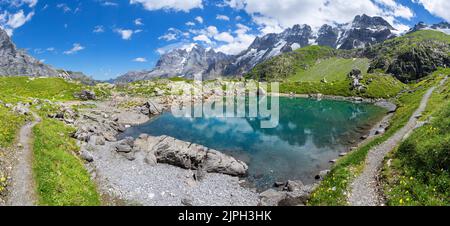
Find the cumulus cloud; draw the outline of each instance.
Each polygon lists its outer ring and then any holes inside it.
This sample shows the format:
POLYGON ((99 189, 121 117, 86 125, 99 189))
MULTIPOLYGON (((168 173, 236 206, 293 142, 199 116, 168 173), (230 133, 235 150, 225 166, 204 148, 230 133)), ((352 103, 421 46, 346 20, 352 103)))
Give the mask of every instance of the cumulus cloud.
POLYGON ((114 29, 114 33, 115 32, 120 35, 123 40, 131 40, 131 39, 134 33, 135 34, 142 32, 142 30, 134 30, 128 29, 116 28, 118 29, 114 29))
POLYGON ((216 19, 221 20, 228 21, 231 19, 229 17, 225 15, 220 15, 220 14, 216 16, 216 19))
POLYGON ((411 19, 414 15, 411 9, 392 0, 360 0, 356 1, 352 0, 299 0, 295 1, 291 0, 280 0, 276 1, 268 0, 224 0, 224 3, 237 10, 243 10, 252 16, 254 22, 259 25, 262 33, 268 33, 278 31, 283 28, 290 27, 296 24, 307 24, 316 27, 320 26, 326 23, 345 23, 351 21, 355 15, 366 14, 370 16, 376 16, 391 17, 394 26, 401 25, 395 18, 411 19))
POLYGON ((221 39, 223 40, 220 40, 227 43, 220 45, 215 48, 216 51, 221 52, 232 55, 234 55, 238 54, 249 47, 256 37, 255 35, 249 33, 251 29, 248 27, 242 24, 237 24, 236 26, 236 30, 233 32, 234 36, 228 33, 232 38, 232 39, 229 37, 225 37, 229 35, 223 33, 223 32, 218 35, 215 36, 216 40, 221 39))
POLYGON ((432 14, 439 17, 444 19, 448 22, 450 22, 450 1, 446 0, 413 0, 413 2, 423 5, 424 8, 432 14))
POLYGON ((201 16, 197 16, 195 19, 198 23, 203 24, 204 20, 201 16))
POLYGON ((86 48, 84 47, 80 44, 78 43, 74 43, 72 48, 70 50, 64 51, 64 54, 69 55, 75 54, 80 51, 86 48))
POLYGON ((169 28, 166 34, 163 35, 158 38, 160 40, 171 41, 176 40, 180 37, 185 36, 183 37, 189 36, 189 33, 182 32, 181 30, 174 28, 169 28))
POLYGON ((103 33, 104 31, 104 27, 100 25, 99 26, 95 26, 94 30, 92 31, 95 33, 103 33))
POLYGON ((138 57, 138 58, 133 59, 133 63, 134 62, 142 63, 147 62, 147 59, 142 57, 138 57))
POLYGON ((27 22, 31 20, 35 13, 31 12, 27 14, 22 10, 17 11, 19 12, 14 13, 10 13, 6 11, 0 14, 0 27, 6 31, 9 36, 12 36, 14 30, 22 26, 27 22))
POLYGON ((142 26, 145 24, 143 23, 141 18, 138 18, 134 20, 134 24, 138 26, 142 26))
POLYGON ((207 44, 211 44, 212 42, 208 36, 202 34, 202 35, 195 36, 193 39, 195 41, 199 41, 203 42, 207 44))
POLYGON ((130 0, 130 4, 138 4, 142 5, 145 9, 150 11, 163 9, 164 10, 168 10, 181 11, 188 12, 192 9, 197 8, 203 8, 203 5, 202 0, 130 0))

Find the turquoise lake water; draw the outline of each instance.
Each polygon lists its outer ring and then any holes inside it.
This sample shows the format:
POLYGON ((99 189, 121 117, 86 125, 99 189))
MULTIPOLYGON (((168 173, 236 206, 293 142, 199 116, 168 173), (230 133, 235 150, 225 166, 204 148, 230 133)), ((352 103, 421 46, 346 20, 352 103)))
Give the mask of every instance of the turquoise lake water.
POLYGON ((131 136, 136 137, 143 133, 156 136, 167 135, 178 139, 195 143, 226 153, 246 162, 249 166, 249 174, 246 179, 259 188, 263 189, 272 186, 274 182, 298 179, 306 183, 313 182, 316 174, 321 170, 330 168, 329 161, 338 157, 339 153, 347 150, 358 142, 362 134, 366 134, 371 127, 384 116, 386 110, 369 104, 359 104, 343 101, 324 100, 320 101, 302 98, 296 98, 280 97, 279 104, 280 108, 279 123, 277 127, 268 129, 259 128, 262 119, 246 117, 240 118, 226 118, 206 117, 196 118, 176 117, 170 112, 166 112, 145 124, 128 129, 121 137, 131 136))

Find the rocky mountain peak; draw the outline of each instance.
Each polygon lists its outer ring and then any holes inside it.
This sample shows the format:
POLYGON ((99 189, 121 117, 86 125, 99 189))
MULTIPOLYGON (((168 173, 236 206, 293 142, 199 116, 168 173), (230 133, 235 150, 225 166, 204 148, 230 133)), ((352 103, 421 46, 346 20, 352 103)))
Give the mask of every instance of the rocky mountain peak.
POLYGON ((376 17, 378 16, 372 17, 368 16, 365 14, 361 15, 357 15, 354 19, 352 23, 352 28, 357 28, 362 29, 373 28, 395 30, 388 22, 381 17, 376 17))
POLYGON ((0 28, 0 76, 30 76, 34 77, 38 76, 59 77, 65 77, 49 66, 44 64, 40 61, 28 55, 25 51, 17 50, 16 47, 9 36, 4 30, 0 28))

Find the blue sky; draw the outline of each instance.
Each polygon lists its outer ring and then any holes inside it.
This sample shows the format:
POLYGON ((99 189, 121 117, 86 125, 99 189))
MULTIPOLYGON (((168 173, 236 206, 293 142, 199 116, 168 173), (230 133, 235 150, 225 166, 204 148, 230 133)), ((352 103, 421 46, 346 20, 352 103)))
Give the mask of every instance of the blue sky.
POLYGON ((161 54, 175 47, 180 47, 196 42, 223 52, 234 54, 247 47, 256 36, 279 31, 295 24, 309 24, 313 26, 319 26, 324 23, 340 23, 349 22, 356 14, 381 15, 401 31, 421 21, 432 23, 450 20, 450 1, 446 0, 299 0, 217 0, 213 1, 199 0, 21 0, 0 0, 0 26, 11 34, 14 41, 19 48, 26 49, 31 55, 57 68, 63 68, 68 70, 81 71, 98 79, 107 79, 116 77, 131 70, 152 69, 161 54))

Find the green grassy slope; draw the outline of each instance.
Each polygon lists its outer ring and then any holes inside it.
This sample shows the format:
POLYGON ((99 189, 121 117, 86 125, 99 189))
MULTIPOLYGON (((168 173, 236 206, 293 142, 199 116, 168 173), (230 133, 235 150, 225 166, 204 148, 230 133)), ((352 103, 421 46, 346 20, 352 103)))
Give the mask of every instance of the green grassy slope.
MULTIPOLYGON (((31 109, 40 115, 43 121, 36 126, 33 131, 34 139, 33 145, 34 149, 34 157, 33 168, 35 175, 35 181, 37 184, 39 204, 44 205, 96 205, 100 204, 100 199, 94 184, 90 179, 89 175, 77 155, 78 148, 74 139, 70 138, 70 133, 74 129, 56 120, 47 118, 47 114, 56 109, 57 105, 41 101, 40 109, 34 107, 31 109)), ((19 129, 25 122, 26 118, 32 116, 23 116, 17 115, 11 108, 7 108, 3 105, 7 103, 14 105, 18 102, 30 102, 35 98, 42 100, 46 99, 54 102, 76 100, 73 94, 83 89, 93 89, 100 92, 103 88, 88 87, 77 83, 71 82, 58 78, 37 78, 33 79, 26 77, 0 77, 0 100, 3 104, 0 105, 0 147, 4 147, 6 151, 11 151, 9 147, 14 143, 19 129)), ((0 177, 4 174, 0 171, 0 177)))
POLYGON ((362 58, 351 58, 349 59, 334 57, 326 59, 319 60, 311 67, 306 70, 301 70, 296 73, 292 76, 288 77, 288 81, 303 81, 301 82, 310 81, 320 81, 325 78, 329 82, 345 80, 348 74, 352 69, 356 68, 360 69, 365 76, 369 66, 369 60, 362 58))
POLYGON ((328 47, 316 46, 310 46, 308 47, 302 48, 289 53, 284 54, 277 56, 254 67, 245 77, 249 79, 253 79, 265 81, 282 81, 289 77, 307 70, 311 67, 316 63, 318 59, 325 59, 331 57, 337 56, 337 51, 333 49, 328 47))
POLYGON ((399 107, 391 120, 391 124, 386 133, 372 140, 339 160, 333 167, 330 174, 326 176, 319 186, 312 195, 312 197, 309 201, 308 205, 346 205, 347 194, 349 185, 354 178, 361 172, 368 152, 371 148, 385 141, 397 131, 405 125, 418 106, 422 97, 429 87, 437 84, 443 78, 440 72, 436 72, 427 79, 418 83, 409 85, 411 90, 415 91, 411 93, 407 92, 401 95, 398 99, 394 99, 399 107))

